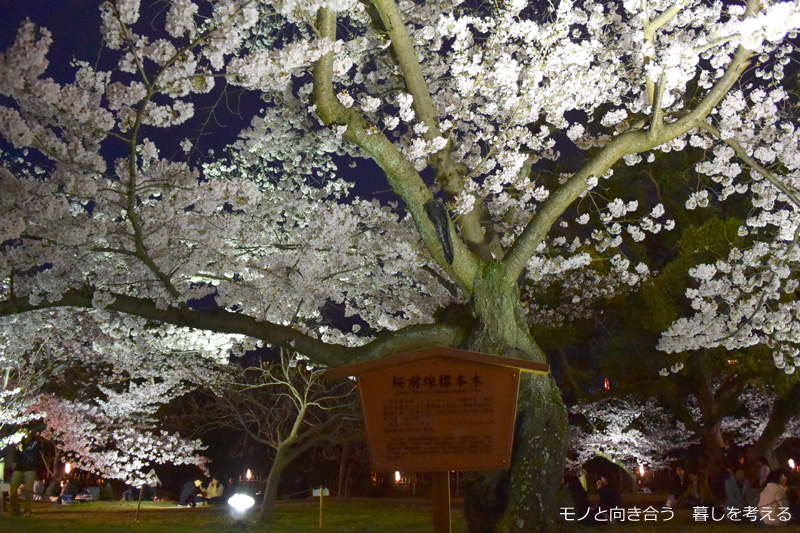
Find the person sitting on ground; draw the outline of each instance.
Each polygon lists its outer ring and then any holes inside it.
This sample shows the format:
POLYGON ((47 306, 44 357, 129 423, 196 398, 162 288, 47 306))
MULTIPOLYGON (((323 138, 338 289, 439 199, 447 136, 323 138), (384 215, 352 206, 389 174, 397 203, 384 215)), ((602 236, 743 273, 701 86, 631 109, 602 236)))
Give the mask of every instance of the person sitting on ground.
POLYGON ((755 506, 756 502, 755 494, 752 490, 746 476, 746 471, 744 465, 740 463, 735 463, 729 469, 730 474, 726 481, 724 486, 726 499, 725 504, 727 509, 736 509, 741 511, 746 507, 750 507, 755 506))
POLYGON ((771 526, 782 525, 790 522, 791 518, 789 508, 790 504, 787 492, 788 478, 788 474, 782 469, 777 469, 770 472, 767 478, 765 486, 760 495, 758 503, 758 508, 761 515, 763 524, 771 526), (787 519, 781 520, 780 515, 787 515, 787 519))
POLYGON ((220 482, 216 476, 213 476, 206 490, 206 499, 207 503, 211 504, 215 504, 221 502, 224 490, 224 486, 220 482))
POLYGON ((714 505, 714 496, 705 478, 705 476, 696 471, 692 471, 688 473, 688 484, 686 490, 676 498, 676 505, 689 508, 700 507, 710 507, 714 505))
POLYGON ((33 483, 33 501, 41 501, 46 488, 44 481, 37 479, 33 483))
POLYGON ((157 489, 161 487, 162 483, 160 479, 157 475, 154 468, 151 468, 147 475, 150 480, 150 482, 143 485, 141 489, 142 493, 140 498, 144 501, 153 501, 156 497, 157 493, 157 489))
POLYGON ((71 479, 61 480, 61 490, 57 502, 60 504, 67 504, 74 500, 77 495, 79 491, 78 486, 75 480, 71 479))
POLYGON ((201 480, 197 479, 185 482, 179 497, 179 505, 183 506, 194 507, 196 506, 196 496, 204 493, 201 480))

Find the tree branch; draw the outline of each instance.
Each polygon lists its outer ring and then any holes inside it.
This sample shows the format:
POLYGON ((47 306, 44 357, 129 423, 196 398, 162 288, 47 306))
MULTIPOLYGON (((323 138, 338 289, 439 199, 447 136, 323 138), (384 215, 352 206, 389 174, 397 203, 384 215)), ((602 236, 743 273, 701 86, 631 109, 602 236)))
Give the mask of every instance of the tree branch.
POLYGON ((800 208, 800 199, 797 195, 797 191, 791 189, 781 182, 775 175, 770 172, 748 155, 744 148, 737 140, 723 138, 720 130, 704 121, 697 126, 731 146, 744 163, 751 167, 780 191, 787 196, 796 207, 800 208))
MULTIPOLYGON (((392 189, 404 201, 426 247, 434 258, 466 294, 471 292, 473 281, 480 267, 480 260, 466 246, 449 224, 450 233, 454 251, 453 265, 448 264, 433 224, 425 212, 424 205, 434 198, 414 167, 388 138, 374 126, 370 124, 354 109, 344 107, 334 93, 332 80, 334 54, 330 52, 321 58, 313 68, 314 86, 314 96, 319 116, 326 125, 347 126, 344 138, 362 148, 383 170, 392 189)), ((336 17, 334 12, 324 8, 318 12, 317 26, 323 38, 335 39, 336 17)))
POLYGON ((526 264, 553 225, 565 210, 582 194, 587 190, 589 177, 601 177, 618 161, 624 156, 652 149, 684 134, 699 126, 727 93, 748 65, 752 52, 740 46, 725 73, 708 93, 691 112, 671 124, 662 125, 658 134, 650 136, 650 132, 640 131, 630 131, 618 136, 608 144, 580 170, 544 202, 507 254, 503 262, 507 278, 516 280, 523 272, 526 264))
MULTIPOLYGON (((412 325, 394 332, 384 333, 368 344, 351 348, 341 345, 327 343, 287 326, 260 321, 253 317, 224 309, 198 310, 175 307, 159 308, 155 302, 144 298, 112 293, 114 301, 104 309, 180 326, 222 333, 239 334, 261 340, 279 347, 298 352, 309 357, 317 363, 332 366, 338 366, 355 362, 378 358, 388 355, 437 345, 450 346, 459 346, 466 334, 465 329, 449 324, 412 325)), ((94 309, 93 300, 95 289, 89 286, 65 292, 58 300, 52 302, 44 300, 34 305, 25 297, 10 298, 0 302, 0 317, 39 310, 63 307, 94 309)))
MULTIPOLYGON (((655 19, 647 21, 644 25, 644 33, 645 41, 654 47, 654 40, 655 32, 671 20, 679 12, 682 7, 683 1, 674 4, 659 14, 655 19)), ((646 82, 646 89, 648 96, 648 101, 653 105, 654 100, 655 86, 654 81, 647 77, 646 82)), ((645 65, 649 61, 649 57, 645 57, 645 65)))
MULTIPOLYGON (((417 118, 428 128, 423 136, 428 142, 443 135, 440 130, 435 108, 412 42, 395 0, 371 0, 377 10, 383 27, 390 39, 395 58, 400 68, 407 89, 413 98, 412 104, 417 118)), ((495 256, 502 254, 502 249, 499 245, 499 241, 489 241, 481 225, 481 209, 473 209, 470 213, 459 218, 462 235, 473 252, 486 262, 493 259, 490 244, 496 245, 495 256)), ((438 181, 452 200, 460 193, 464 183, 464 174, 453 160, 450 153, 451 146, 449 142, 444 148, 429 157, 429 161, 436 171, 438 181)))

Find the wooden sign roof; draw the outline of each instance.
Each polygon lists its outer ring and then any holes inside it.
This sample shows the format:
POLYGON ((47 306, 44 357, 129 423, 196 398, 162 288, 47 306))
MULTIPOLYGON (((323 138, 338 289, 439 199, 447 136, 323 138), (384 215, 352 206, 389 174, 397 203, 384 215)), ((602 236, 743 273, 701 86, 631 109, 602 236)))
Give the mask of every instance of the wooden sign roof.
POLYGON ((401 353, 364 362, 329 369, 325 374, 329 379, 338 379, 349 376, 355 376, 374 371, 415 362, 436 357, 442 357, 473 362, 518 369, 523 372, 545 374, 550 373, 550 364, 536 362, 513 358, 463 350, 447 347, 432 347, 423 349, 401 353))

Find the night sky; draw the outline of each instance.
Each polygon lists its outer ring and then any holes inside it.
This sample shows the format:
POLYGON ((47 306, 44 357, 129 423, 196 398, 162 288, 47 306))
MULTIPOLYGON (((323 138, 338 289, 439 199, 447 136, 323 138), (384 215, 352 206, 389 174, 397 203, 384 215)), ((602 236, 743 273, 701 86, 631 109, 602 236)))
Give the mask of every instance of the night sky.
MULTIPOLYGON (((53 33, 54 43, 49 55, 52 68, 68 65, 72 57, 92 62, 96 59, 101 36, 99 28, 100 17, 98 7, 103 2, 96 0, 0 0, 0 48, 4 49, 13 43, 17 30, 26 17, 38 25, 46 27, 53 33)), ((58 78, 59 69, 54 69, 50 76, 58 78)))

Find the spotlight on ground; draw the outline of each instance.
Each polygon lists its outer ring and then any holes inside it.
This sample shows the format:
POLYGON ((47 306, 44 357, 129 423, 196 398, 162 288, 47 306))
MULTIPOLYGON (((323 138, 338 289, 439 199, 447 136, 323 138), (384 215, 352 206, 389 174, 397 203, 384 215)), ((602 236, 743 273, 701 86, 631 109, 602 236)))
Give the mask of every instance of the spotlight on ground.
POLYGON ((254 506, 255 502, 254 498, 246 494, 236 493, 228 499, 228 504, 230 507, 231 516, 234 522, 239 522, 244 520, 250 509, 254 506))

